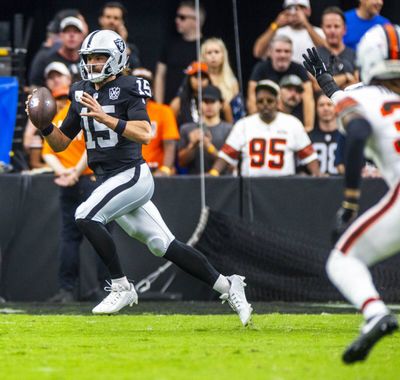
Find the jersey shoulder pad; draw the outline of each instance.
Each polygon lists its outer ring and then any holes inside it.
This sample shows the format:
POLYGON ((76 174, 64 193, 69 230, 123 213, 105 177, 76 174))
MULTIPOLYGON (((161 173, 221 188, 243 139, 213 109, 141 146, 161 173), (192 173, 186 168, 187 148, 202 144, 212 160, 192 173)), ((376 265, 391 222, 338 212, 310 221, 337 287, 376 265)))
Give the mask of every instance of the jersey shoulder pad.
POLYGON ((358 112, 356 111, 360 111, 361 106, 359 102, 353 97, 348 95, 340 100, 336 105, 336 112, 338 116, 338 117, 342 117, 347 114, 353 111, 358 112))

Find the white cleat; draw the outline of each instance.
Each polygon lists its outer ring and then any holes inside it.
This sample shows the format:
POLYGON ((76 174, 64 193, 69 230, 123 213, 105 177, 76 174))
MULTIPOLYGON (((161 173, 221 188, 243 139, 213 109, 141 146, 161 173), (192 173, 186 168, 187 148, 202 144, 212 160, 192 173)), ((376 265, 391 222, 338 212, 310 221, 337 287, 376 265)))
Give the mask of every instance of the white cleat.
POLYGON ((117 284, 111 284, 111 286, 103 288, 111 293, 95 307, 93 308, 92 313, 95 314, 112 314, 116 313, 126 306, 128 305, 131 306, 138 303, 138 296, 135 289, 133 284, 130 282, 130 289, 124 289, 121 285, 117 284))
POLYGON ((251 315, 253 310, 251 306, 247 301, 244 289, 246 285, 244 281, 245 277, 237 275, 233 275, 228 277, 227 277, 231 283, 231 286, 229 292, 221 295, 220 298, 223 304, 226 300, 233 310, 238 314, 243 326, 247 326, 251 320, 251 315))

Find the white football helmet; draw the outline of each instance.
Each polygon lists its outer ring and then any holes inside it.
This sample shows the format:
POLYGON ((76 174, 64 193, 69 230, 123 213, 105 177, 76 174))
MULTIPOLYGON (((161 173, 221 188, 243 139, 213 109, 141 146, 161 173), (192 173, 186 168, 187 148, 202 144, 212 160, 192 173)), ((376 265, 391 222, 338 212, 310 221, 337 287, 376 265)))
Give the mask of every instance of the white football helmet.
POLYGON ((368 85, 374 79, 393 79, 400 78, 400 27, 397 25, 387 24, 385 25, 377 25, 371 28, 362 38, 357 47, 357 63, 360 69, 362 82, 368 85))
POLYGON ((79 49, 80 61, 79 66, 82 79, 97 83, 102 81, 111 75, 115 75, 122 71, 126 64, 127 60, 126 44, 119 34, 110 30, 96 30, 88 35, 83 42, 80 51, 79 49), (109 57, 100 73, 93 72, 93 65, 87 63, 87 56, 95 53, 107 55, 109 57))

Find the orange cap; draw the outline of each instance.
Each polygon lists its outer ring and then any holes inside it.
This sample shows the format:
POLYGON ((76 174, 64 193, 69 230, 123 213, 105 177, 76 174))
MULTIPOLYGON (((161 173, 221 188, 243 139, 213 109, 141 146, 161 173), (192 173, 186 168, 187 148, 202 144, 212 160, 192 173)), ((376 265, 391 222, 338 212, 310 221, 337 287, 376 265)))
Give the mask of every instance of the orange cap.
POLYGON ((68 96, 69 94, 69 88, 66 86, 59 86, 54 89, 53 88, 52 95, 54 98, 59 98, 64 96, 68 96))
POLYGON ((193 75, 199 72, 200 70, 203 74, 204 73, 208 74, 208 66, 206 63, 202 62, 194 61, 188 66, 184 72, 188 75, 193 75))

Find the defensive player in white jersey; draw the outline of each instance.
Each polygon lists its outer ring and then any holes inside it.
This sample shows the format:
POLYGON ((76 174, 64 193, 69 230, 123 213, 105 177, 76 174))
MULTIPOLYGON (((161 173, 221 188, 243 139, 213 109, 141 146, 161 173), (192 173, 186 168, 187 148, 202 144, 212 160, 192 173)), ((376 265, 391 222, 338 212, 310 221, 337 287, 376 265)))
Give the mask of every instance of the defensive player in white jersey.
POLYGON ((239 120, 235 125, 219 153, 219 158, 210 171, 210 175, 219 175, 228 164, 236 166, 241 155, 242 160, 241 169, 241 176, 283 176, 295 174, 295 166, 296 154, 301 164, 306 165, 312 175, 320 175, 318 158, 302 123, 295 117, 278 111, 279 86, 275 82, 268 80, 264 80, 257 83, 256 88, 256 104, 258 113, 239 120))
POLYGON ((368 267, 393 255, 400 252, 400 59, 400 27, 388 24, 384 26, 376 26, 366 33, 358 46, 357 58, 364 87, 346 92, 338 91, 315 51, 308 51, 304 65, 316 77, 322 89, 336 102, 340 120, 346 135, 345 164, 345 180, 344 201, 337 213, 333 235, 334 240, 338 239, 327 263, 327 272, 330 279, 346 298, 364 314, 365 322, 359 336, 345 351, 343 355, 344 362, 351 363, 365 359, 373 346, 382 337, 398 329, 398 322, 381 299, 373 283, 368 267), (364 150, 367 157, 371 158, 378 167, 389 188, 388 192, 379 203, 356 219, 359 207, 361 170, 364 150))

